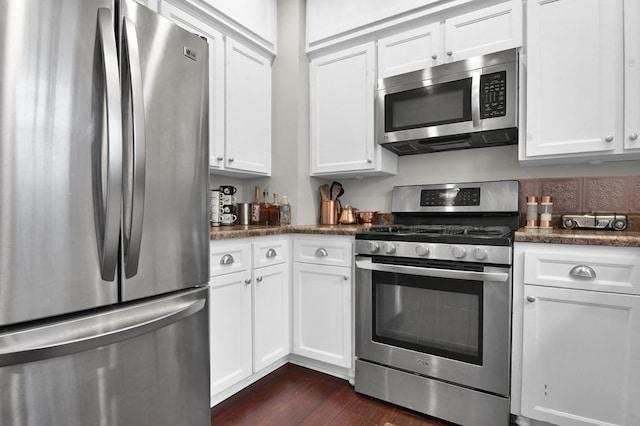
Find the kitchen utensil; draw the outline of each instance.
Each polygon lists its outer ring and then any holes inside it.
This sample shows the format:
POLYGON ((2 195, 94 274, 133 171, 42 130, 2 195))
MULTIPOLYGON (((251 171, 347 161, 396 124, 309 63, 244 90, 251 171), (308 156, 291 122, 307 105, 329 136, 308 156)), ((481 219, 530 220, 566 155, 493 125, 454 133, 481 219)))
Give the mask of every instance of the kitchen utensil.
POLYGON ((325 184, 324 184, 320 186, 320 195, 321 201, 330 201, 331 199, 330 193, 330 189, 329 185, 325 184))
POLYGON ((377 215, 377 211, 362 211, 358 213, 360 223, 372 223, 375 219, 377 215))
POLYGON ((251 214, 250 207, 250 203, 237 203, 237 225, 249 225, 250 221, 251 214))
POLYGON ((357 209, 348 205, 346 205, 342 210, 340 216, 339 222, 342 224, 353 224, 357 223, 357 209))
POLYGON ((343 188, 341 183, 335 181, 331 183, 330 194, 331 200, 337 200, 344 192, 343 188))

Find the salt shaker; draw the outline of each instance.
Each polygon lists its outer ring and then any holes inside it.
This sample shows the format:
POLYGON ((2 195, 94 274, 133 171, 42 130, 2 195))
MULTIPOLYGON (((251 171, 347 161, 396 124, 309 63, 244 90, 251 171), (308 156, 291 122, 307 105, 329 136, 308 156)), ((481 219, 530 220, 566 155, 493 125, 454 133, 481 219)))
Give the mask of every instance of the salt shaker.
POLYGON ((552 216, 553 204, 551 196, 542 196, 541 198, 540 207, 541 211, 540 218, 540 228, 552 228, 552 216))

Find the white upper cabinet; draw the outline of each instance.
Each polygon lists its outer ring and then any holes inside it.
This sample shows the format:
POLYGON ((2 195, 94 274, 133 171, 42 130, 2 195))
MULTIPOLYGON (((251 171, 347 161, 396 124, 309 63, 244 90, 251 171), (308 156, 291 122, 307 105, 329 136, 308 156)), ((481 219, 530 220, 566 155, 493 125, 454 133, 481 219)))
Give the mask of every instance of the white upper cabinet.
POLYGON ((518 0, 513 0, 452 17, 440 22, 432 23, 378 40, 378 72, 381 79, 386 77, 485 54, 522 46, 522 3, 518 0))
POLYGON ((227 37, 226 44, 226 88, 225 92, 226 106, 226 141, 225 150, 226 154, 225 169, 241 173, 245 172, 268 176, 271 172, 271 63, 270 59, 227 37))
POLYGON ((637 24, 640 17, 640 9, 637 0, 568 0, 548 1, 534 0, 527 2, 527 41, 523 67, 526 71, 526 101, 520 136, 520 161, 532 164, 546 164, 578 162, 597 162, 609 160, 628 160, 640 158, 640 145, 637 140, 640 111, 639 103, 640 89, 639 51, 640 35, 637 24))
POLYGON ((263 50, 238 41, 220 31, 221 23, 211 17, 187 8, 179 7, 163 0, 160 4, 160 13, 186 29, 207 38, 209 46, 209 142, 210 169, 212 173, 236 177, 269 176, 271 172, 271 56, 263 50))
POLYGON ((376 143, 374 135, 374 100, 376 83, 375 42, 370 42, 365 44, 313 59, 310 64, 310 141, 311 175, 354 176, 395 174, 397 169, 397 157, 376 143))
POLYGON ((627 0, 624 4, 625 54, 624 70, 625 78, 624 104, 625 106, 624 131, 624 149, 629 150, 640 150, 640 40, 640 2, 627 0))

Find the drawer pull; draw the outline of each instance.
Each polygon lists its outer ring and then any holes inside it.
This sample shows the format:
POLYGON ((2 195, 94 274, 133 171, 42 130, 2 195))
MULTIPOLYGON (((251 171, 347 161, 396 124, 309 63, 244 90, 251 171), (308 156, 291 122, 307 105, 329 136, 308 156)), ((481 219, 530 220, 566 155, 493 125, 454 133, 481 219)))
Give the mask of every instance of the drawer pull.
POLYGON ((223 265, 229 265, 233 264, 235 260, 234 260, 233 256, 229 254, 225 254, 220 260, 220 264, 223 265))
POLYGON ((536 301, 536 297, 532 296, 527 296, 526 298, 528 302, 532 303, 536 301))
POLYGON ((578 265, 573 268, 570 272, 570 276, 581 279, 591 280, 596 278, 596 272, 590 267, 586 265, 578 265))
POLYGON ((275 249, 271 248, 267 250, 266 254, 266 258, 273 258, 277 256, 277 253, 275 249))
POLYGON ((323 248, 318 248, 315 253, 316 257, 326 257, 328 256, 328 252, 323 248))

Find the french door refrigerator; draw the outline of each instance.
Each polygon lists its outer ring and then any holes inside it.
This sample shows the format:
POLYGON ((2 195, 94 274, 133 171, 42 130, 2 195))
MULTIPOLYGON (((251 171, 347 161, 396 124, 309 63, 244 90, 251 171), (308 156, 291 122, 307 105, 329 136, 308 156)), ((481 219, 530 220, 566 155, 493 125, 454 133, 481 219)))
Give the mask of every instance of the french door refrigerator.
POLYGON ((207 41, 180 28, 131 0, 0 0, 0 425, 209 425, 209 355, 207 287, 209 254, 208 206, 207 41))

